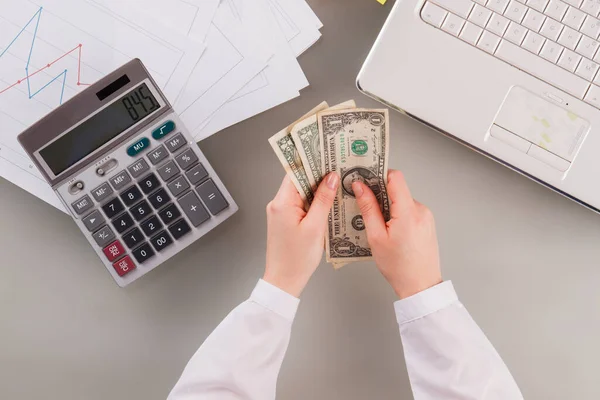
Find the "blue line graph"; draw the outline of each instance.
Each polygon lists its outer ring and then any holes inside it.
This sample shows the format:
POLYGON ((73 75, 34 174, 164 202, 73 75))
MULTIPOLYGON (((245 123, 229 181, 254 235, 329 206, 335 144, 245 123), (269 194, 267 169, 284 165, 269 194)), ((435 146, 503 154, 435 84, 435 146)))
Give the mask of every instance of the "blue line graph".
MULTIPOLYGON (((29 70, 40 23, 43 10, 41 6, 36 13, 31 18, 7 46, 0 54, 0 60, 23 34, 28 27, 35 21, 35 27, 29 51, 27 62, 25 68, 26 76, 12 85, 0 92, 0 94, 19 84, 24 80, 26 80, 29 100, 33 98, 56 81, 62 78, 62 84, 59 104, 62 104, 63 100, 67 77, 68 70, 66 69, 46 83, 39 89, 33 92, 32 93, 30 78, 43 70, 49 68, 52 64, 74 51, 74 49, 40 69, 30 74, 29 70)), ((77 46, 80 50, 81 45, 77 46)))

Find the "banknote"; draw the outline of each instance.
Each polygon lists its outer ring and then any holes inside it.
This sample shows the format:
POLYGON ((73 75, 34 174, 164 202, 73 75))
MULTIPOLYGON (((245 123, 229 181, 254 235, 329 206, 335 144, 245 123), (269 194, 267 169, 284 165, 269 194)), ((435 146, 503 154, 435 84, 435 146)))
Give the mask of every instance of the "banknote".
POLYGON ((290 134, 291 130, 296 123, 328 108, 327 102, 323 102, 314 108, 297 121, 291 124, 270 138, 269 142, 288 175, 291 179, 301 196, 307 207, 311 204, 314 196, 307 174, 305 170, 299 153, 290 134))
MULTIPOLYGON (((302 162, 313 193, 315 192, 323 177, 321 159, 321 146, 317 118, 316 114, 304 119, 293 126, 291 130, 291 135, 302 162)), ((342 110, 356 108, 356 104, 352 99, 329 108, 324 111, 342 110)))
POLYGON ((389 119, 388 110, 353 109, 349 110, 318 112, 317 117, 321 146, 321 159, 323 176, 331 172, 337 172, 341 178, 341 183, 328 220, 328 231, 326 243, 326 253, 327 261, 338 265, 349 262, 367 260, 373 257, 367 239, 365 225, 352 188, 353 181, 362 181, 374 192, 386 221, 390 219, 390 207, 387 191, 387 181, 389 150, 389 119))

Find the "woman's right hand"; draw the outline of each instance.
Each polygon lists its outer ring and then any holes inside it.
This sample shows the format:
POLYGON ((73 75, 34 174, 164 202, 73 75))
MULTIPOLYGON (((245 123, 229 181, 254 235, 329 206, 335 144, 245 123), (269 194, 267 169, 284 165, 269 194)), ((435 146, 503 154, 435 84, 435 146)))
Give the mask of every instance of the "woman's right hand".
POLYGON ((437 239, 434 219, 430 209, 413 199, 407 186, 405 179, 400 171, 390 170, 388 174, 388 183, 387 188, 391 206, 391 220, 386 223, 374 194, 368 187, 361 182, 353 182, 353 189, 365 223, 369 244, 372 250, 375 261, 380 271, 393 288, 400 299, 406 298, 438 284, 442 282, 437 239))

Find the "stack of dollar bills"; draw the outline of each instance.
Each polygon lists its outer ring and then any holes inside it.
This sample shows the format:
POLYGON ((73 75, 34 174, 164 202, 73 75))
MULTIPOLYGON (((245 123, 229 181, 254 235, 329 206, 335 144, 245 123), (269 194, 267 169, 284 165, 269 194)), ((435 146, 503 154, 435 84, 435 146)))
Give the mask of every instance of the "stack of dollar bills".
POLYGON ((270 138, 269 142, 281 163, 302 197, 308 210, 314 198, 314 194, 322 179, 331 172, 339 174, 341 181, 328 221, 328 228, 325 246, 327 260, 337 269, 351 262, 369 260, 373 256, 368 243, 365 227, 352 187, 353 182, 360 181, 366 184, 374 192, 386 221, 390 218, 390 207, 387 191, 388 155, 389 151, 389 115, 387 109, 368 109, 356 108, 355 102, 351 100, 331 107, 324 101, 301 118, 270 138))

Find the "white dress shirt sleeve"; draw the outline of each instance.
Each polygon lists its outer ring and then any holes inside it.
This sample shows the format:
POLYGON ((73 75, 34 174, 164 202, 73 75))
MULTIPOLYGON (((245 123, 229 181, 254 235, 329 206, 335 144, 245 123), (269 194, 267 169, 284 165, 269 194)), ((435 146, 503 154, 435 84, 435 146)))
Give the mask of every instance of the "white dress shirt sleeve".
POLYGON ((433 399, 438 400, 451 399, 472 400, 510 400, 523 398, 517 385, 503 361, 487 338, 458 299, 451 282, 447 281, 394 304, 401 335, 409 378, 415 400, 433 399))
POLYGON ((260 279, 249 299, 234 309, 205 341, 188 363, 182 375, 168 397, 169 400, 231 400, 235 399, 264 400, 275 400, 277 377, 290 340, 291 327, 299 303, 299 299, 260 279))

